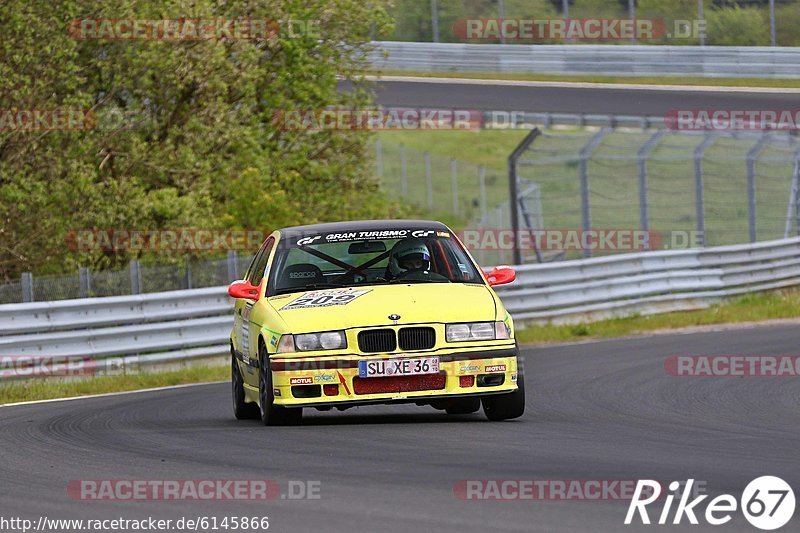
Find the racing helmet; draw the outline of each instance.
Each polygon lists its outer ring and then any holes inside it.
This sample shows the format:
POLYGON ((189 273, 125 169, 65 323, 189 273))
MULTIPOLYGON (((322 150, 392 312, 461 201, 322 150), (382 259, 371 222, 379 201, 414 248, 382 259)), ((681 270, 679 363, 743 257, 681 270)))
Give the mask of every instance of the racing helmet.
POLYGON ((412 271, 429 271, 431 268, 430 253, 426 245, 419 239, 414 238, 412 239, 404 239, 395 244, 390 255, 389 268, 393 276, 397 276, 405 272, 412 271))

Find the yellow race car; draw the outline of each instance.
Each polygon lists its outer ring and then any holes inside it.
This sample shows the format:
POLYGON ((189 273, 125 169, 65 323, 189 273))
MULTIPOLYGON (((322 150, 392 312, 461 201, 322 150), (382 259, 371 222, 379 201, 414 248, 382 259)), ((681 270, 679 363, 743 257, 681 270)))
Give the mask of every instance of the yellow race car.
POLYGON ((493 421, 521 417, 525 407, 524 386, 512 320, 491 286, 514 281, 515 273, 510 267, 497 267, 488 275, 481 270, 453 232, 440 222, 405 220, 343 222, 294 227, 274 231, 257 252, 244 278, 229 285, 229 295, 236 299, 231 339, 233 404, 236 419, 260 418, 265 425, 299 425, 305 406, 321 410, 344 409, 365 404, 412 403, 440 408, 451 414, 474 413, 483 405, 486 416, 493 421))

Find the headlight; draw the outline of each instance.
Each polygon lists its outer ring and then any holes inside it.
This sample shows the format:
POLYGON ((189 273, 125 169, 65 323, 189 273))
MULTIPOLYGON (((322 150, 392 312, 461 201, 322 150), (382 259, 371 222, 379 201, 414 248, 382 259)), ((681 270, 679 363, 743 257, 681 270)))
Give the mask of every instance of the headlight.
POLYGON ((346 337, 343 331, 331 331, 325 332, 294 335, 294 345, 297 351, 307 351, 326 350, 343 349, 347 347, 346 337))
POLYGON ((509 334, 504 322, 480 322, 472 323, 446 324, 446 340, 449 342, 458 342, 484 340, 509 339, 509 334))

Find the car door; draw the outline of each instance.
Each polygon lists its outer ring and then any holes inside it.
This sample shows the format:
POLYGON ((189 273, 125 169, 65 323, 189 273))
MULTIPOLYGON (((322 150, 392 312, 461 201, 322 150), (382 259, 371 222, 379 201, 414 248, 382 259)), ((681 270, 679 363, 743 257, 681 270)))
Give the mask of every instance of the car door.
MULTIPOLYGON (((239 298, 234 303, 234 337, 233 347, 236 354, 240 357, 246 354, 243 343, 243 323, 242 316, 246 300, 239 298)), ((256 264, 261 256, 264 246, 262 246, 253 257, 243 279, 248 279, 256 264)))
MULTIPOLYGON (((258 346, 257 339, 261 325, 252 323, 250 317, 253 307, 259 302, 244 299, 242 303, 241 312, 241 351, 246 368, 243 374, 246 383, 254 386, 258 385, 257 376, 253 370, 257 367, 258 353, 258 346)), ((258 256, 249 270, 246 278, 253 286, 259 286, 263 280, 275 239, 270 236, 260 251, 258 256)))

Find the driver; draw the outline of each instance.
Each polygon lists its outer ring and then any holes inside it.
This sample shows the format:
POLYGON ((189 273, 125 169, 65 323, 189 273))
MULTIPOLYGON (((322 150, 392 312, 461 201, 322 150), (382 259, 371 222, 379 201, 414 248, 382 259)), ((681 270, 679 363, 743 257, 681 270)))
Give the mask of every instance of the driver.
POLYGON ((427 272, 431 270, 430 252, 426 245, 420 240, 416 238, 407 238, 396 243, 392 249, 389 262, 389 268, 393 277, 396 278, 403 276, 411 272, 427 272))

